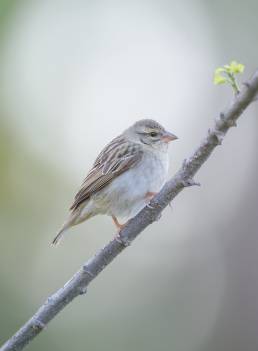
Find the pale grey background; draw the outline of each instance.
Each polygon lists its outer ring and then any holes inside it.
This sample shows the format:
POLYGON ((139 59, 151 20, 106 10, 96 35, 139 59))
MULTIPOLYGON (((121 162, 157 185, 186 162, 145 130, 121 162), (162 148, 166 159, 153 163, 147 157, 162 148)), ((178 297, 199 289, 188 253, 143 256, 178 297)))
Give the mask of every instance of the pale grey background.
MULTIPOLYGON (((216 67, 235 59, 246 64, 245 80, 257 66, 258 2, 208 1, 41 1, 2 1, 1 5, 0 114, 0 164, 1 168, 0 225, 1 250, 0 259, 0 342, 4 341, 29 317, 48 295, 64 284, 83 262, 114 236, 114 228, 109 217, 97 217, 72 230, 64 242, 55 250, 48 245, 64 219, 75 192, 97 154, 107 142, 136 120, 145 117, 155 118, 180 138, 170 149, 171 164, 170 176, 176 171, 185 157, 195 148, 216 115, 231 99, 230 88, 212 85, 212 74, 216 67)), ((132 350, 191 351, 195 350, 224 351, 257 350, 258 296, 257 256, 258 250, 257 183, 258 167, 257 152, 258 120, 257 105, 252 105, 240 120, 237 129, 231 130, 224 143, 195 177, 203 186, 185 190, 173 203, 173 208, 165 211, 160 221, 149 228, 92 284, 87 295, 68 306, 30 346, 27 350, 132 350)))

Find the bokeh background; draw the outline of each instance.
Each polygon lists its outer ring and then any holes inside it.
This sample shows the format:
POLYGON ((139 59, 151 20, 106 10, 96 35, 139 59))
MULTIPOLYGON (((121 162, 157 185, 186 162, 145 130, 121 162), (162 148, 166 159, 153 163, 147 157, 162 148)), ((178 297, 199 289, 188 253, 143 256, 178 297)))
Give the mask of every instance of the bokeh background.
MULTIPOLYGON (((0 0, 0 160, 0 343, 4 342, 31 316, 48 295, 64 284, 82 263, 112 238, 115 233, 110 217, 101 216, 72 229, 58 249, 51 248, 49 243, 64 220, 75 193, 98 153, 107 142, 139 118, 155 118, 180 138, 170 147, 171 176, 197 146, 216 116, 231 101, 232 93, 228 87, 212 85, 212 74, 216 67, 235 59, 246 65, 244 80, 257 68, 258 2, 254 0, 180 1, 164 0, 100 1, 0 0)), ((29 345, 28 350, 98 350, 199 351, 258 350, 258 232, 258 190, 257 186, 258 172, 257 142, 258 132, 258 104, 253 104, 241 118, 237 127, 230 131, 223 143, 196 176, 202 186, 185 190, 163 214, 161 220, 150 227, 92 283, 86 296, 77 299, 52 321, 46 330, 29 345)))

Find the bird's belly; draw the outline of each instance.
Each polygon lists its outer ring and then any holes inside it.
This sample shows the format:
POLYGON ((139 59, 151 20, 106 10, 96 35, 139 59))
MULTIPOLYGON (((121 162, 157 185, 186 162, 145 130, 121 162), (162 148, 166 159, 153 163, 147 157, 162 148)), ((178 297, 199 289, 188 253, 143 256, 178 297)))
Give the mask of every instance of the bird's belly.
POLYGON ((150 159, 149 162, 144 162, 129 170, 119 176, 115 179, 95 196, 94 200, 95 204, 101 208, 102 212, 109 215, 113 215, 123 220, 126 220, 136 215, 148 202, 145 195, 149 192, 158 192, 164 184, 166 179, 168 165, 167 162, 160 161, 157 165, 157 160, 150 159))

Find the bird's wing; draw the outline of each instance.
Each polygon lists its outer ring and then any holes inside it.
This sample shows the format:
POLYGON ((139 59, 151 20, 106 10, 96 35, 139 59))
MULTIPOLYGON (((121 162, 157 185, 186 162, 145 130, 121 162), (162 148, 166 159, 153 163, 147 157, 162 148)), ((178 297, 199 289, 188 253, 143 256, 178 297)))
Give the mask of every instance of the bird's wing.
POLYGON ((130 168, 134 167, 141 159, 143 152, 141 147, 139 144, 128 142, 122 135, 113 140, 104 148, 95 161, 93 166, 75 197, 74 202, 69 210, 75 210, 86 200, 92 195, 103 188, 115 178, 130 168))

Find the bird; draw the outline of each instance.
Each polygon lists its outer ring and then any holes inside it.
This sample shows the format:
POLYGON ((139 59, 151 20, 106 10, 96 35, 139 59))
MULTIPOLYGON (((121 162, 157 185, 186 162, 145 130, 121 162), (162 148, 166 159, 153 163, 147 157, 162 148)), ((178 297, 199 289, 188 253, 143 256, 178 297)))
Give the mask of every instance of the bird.
POLYGON ((165 183, 168 171, 169 162, 168 151, 168 144, 172 141, 178 139, 177 136, 168 131, 160 124, 152 119, 141 119, 128 128, 120 135, 107 144, 97 157, 93 165, 76 194, 67 219, 52 242, 53 245, 58 244, 60 240, 68 229, 73 226, 81 223, 96 215, 102 214, 112 217, 114 223, 117 228, 119 233, 126 223, 148 204, 154 195, 159 192, 165 183), (123 225, 120 220, 124 221, 123 225))

